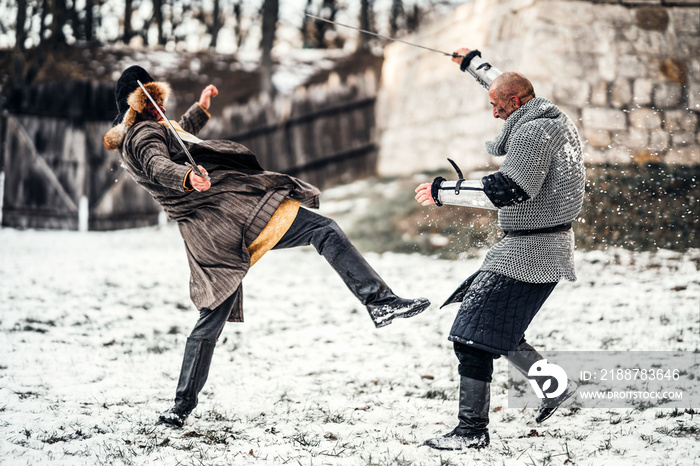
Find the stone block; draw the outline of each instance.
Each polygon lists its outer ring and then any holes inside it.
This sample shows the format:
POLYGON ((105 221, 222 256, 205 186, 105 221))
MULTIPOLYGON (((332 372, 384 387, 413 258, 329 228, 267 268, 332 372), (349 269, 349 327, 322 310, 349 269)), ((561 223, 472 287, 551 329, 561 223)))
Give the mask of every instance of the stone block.
POLYGON ((612 83, 610 91, 610 104, 615 108, 624 108, 628 107, 632 100, 632 92, 630 82, 627 78, 619 78, 612 83))
POLYGON ((687 87, 688 95, 688 109, 695 112, 700 112, 700 83, 692 83, 687 87))
POLYGON ((658 153, 665 152, 669 147, 670 136, 669 133, 661 130, 651 132, 649 140, 649 150, 654 153, 658 153))
POLYGON ((618 74, 618 65, 617 54, 613 52, 602 55, 596 59, 597 71, 597 78, 606 81, 611 81, 615 79, 618 74))
POLYGON ((617 58, 618 68, 618 76, 632 78, 644 78, 649 76, 648 62, 635 55, 623 55, 617 58))
POLYGON ((633 85, 633 101, 636 105, 643 106, 648 105, 652 103, 653 81, 649 79, 642 78, 640 79, 635 79, 633 85))
POLYGON ((675 132, 671 134, 671 145, 675 147, 678 146, 683 146, 695 143, 696 137, 695 133, 679 133, 675 132))
POLYGON ((582 109, 583 128, 589 129, 618 130, 625 130, 627 127, 627 118, 625 112, 620 110, 601 108, 592 108, 588 107, 582 109))
POLYGON ((605 151, 599 150, 585 144, 583 148, 583 153, 584 163, 588 165, 595 164, 602 164, 608 161, 606 155, 605 151))
POLYGON ((686 132, 695 133, 696 129, 697 129, 698 117, 695 113, 689 112, 685 110, 668 110, 663 112, 663 126, 666 131, 677 132, 686 132))
POLYGON ((613 146, 618 148, 622 147, 635 150, 646 149, 649 143, 649 132, 645 130, 634 128, 630 128, 629 131, 625 131, 615 134, 612 139, 613 141, 613 146))
MULTIPOLYGON (((700 32, 700 8, 673 8, 675 9, 670 9, 671 21, 676 31, 694 34, 697 36, 700 32)), ((689 0, 687 4, 691 5, 700 6, 700 0, 689 0)), ((679 4, 683 1, 675 0, 674 3, 679 4)))
MULTIPOLYGON (((667 30, 670 19, 669 11, 665 8, 643 6, 635 10, 635 16, 638 27, 643 30, 648 30, 664 32, 667 30)), ((637 5, 642 4, 647 4, 660 5, 661 1, 647 1, 637 0, 633 2, 628 1, 622 3, 637 5)))
POLYGON ((564 104, 582 107, 588 103, 590 94, 590 85, 584 81, 567 79, 554 85, 554 92, 553 96, 556 102, 564 104))
POLYGON ((700 164, 700 145, 689 145, 691 146, 673 147, 665 154, 664 160, 666 163, 673 164, 689 165, 700 164))
POLYGON ((651 30, 641 30, 639 37, 636 41, 632 43, 636 54, 642 57, 655 56, 670 55, 674 53, 676 48, 676 42, 673 36, 667 32, 663 32, 651 30))
MULTIPOLYGON (((594 106, 601 107, 608 107, 608 82, 601 80, 592 85, 590 104, 594 106)), ((651 96, 648 101, 651 102, 651 96)))
POLYGON ((585 142, 594 148, 606 148, 611 145, 612 139, 609 132, 604 130, 590 129, 584 130, 585 142))
POLYGON ((669 108, 679 106, 683 99, 683 85, 676 83, 660 83, 655 86, 653 94, 653 103, 656 108, 669 108))
POLYGON ((661 116, 659 112, 652 109, 640 108, 638 109, 634 109, 630 111, 629 119, 631 128, 635 128, 651 130, 661 128, 661 116))
POLYGON ((625 147, 618 147, 614 146, 605 152, 606 162, 610 163, 625 164, 632 162, 636 153, 635 151, 625 147))

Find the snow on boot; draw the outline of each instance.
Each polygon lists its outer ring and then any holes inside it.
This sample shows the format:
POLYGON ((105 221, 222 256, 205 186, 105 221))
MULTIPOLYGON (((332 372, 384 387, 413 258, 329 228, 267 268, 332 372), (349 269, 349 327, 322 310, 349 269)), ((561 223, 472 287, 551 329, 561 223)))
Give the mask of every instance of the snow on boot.
POLYGON ((434 449, 443 450, 481 449, 485 448, 489 445, 490 440, 488 431, 480 433, 460 433, 456 427, 453 431, 441 437, 437 437, 426 441, 424 444, 434 449))
POLYGON ((367 309, 376 327, 380 328, 390 324, 396 318, 408 318, 416 315, 428 308, 430 304, 429 300, 425 298, 406 299, 396 296, 388 286, 354 246, 349 246, 334 259, 330 263, 351 291, 367 309))
POLYGON ((447 450, 480 449, 489 446, 490 440, 487 426, 489 422, 488 413, 490 402, 490 383, 461 376, 460 381, 459 409, 458 414, 459 424, 454 430, 443 436, 427 440, 424 444, 434 449, 447 450))
MULTIPOLYGON (((532 365, 543 358, 533 347, 526 342, 522 342, 517 348, 515 353, 510 354, 505 358, 521 373, 526 377, 528 377, 529 370, 532 365)), ((541 423, 553 415, 557 408, 573 395, 579 386, 572 381, 569 381, 569 386, 565 392, 558 397, 550 399, 545 398, 542 402, 539 408, 535 419, 537 423, 541 423)))
POLYGON ((188 338, 185 349, 178 385, 176 390, 175 405, 168 410, 160 414, 157 424, 162 424, 179 427, 183 426, 186 419, 198 403, 198 394, 203 387, 207 379, 216 341, 188 338))
POLYGON ((178 412, 176 407, 173 407, 162 413, 159 416, 157 424, 162 425, 166 425, 174 427, 182 427, 184 424, 189 413, 186 414, 181 412, 178 412))

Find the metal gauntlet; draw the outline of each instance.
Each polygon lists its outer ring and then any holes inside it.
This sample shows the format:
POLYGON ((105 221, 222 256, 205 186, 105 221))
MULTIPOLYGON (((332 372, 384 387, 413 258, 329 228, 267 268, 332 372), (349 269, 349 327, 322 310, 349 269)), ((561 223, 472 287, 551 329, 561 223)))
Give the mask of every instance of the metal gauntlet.
POLYGON ((483 186, 481 180, 468 180, 448 181, 441 177, 434 179, 431 192, 436 205, 440 206, 444 204, 471 207, 492 210, 498 210, 489 199, 484 192, 483 186))
POLYGON ((488 90, 491 84, 502 72, 485 61, 481 58, 481 52, 477 50, 472 50, 463 59, 460 68, 463 72, 466 71, 474 77, 484 88, 488 90))

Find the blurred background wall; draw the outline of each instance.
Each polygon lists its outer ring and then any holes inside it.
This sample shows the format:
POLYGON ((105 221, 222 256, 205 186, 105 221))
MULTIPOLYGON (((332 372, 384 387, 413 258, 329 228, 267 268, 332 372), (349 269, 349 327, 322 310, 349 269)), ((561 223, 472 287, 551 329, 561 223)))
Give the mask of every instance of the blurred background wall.
MULTIPOLYGON (((483 58, 502 71, 520 71, 532 80, 537 95, 551 100, 569 115, 576 124, 585 143, 586 162, 590 164, 661 162, 671 164, 700 164, 700 5, 698 1, 648 1, 478 0, 457 7, 453 13, 436 19, 406 39, 435 48, 463 46, 483 51, 483 58)), ((491 118, 487 94, 470 76, 462 73, 448 58, 398 43, 387 47, 377 107, 379 140, 379 172, 385 174, 397 174, 444 167, 449 156, 467 170, 497 165, 498 161, 487 154, 482 143, 498 134, 503 122, 491 118)))
POLYGON ((253 149, 267 169, 293 174, 324 188, 372 177, 377 185, 402 176, 406 184, 371 194, 367 216, 356 222, 358 235, 378 250, 435 251, 425 238, 471 230, 464 242, 478 246, 497 239, 498 232, 489 213, 444 208, 426 213, 411 198, 414 183, 439 175, 454 177, 445 158, 454 158, 470 177, 478 177, 499 163, 485 153, 484 142, 498 134, 503 122, 492 118, 486 91, 446 57, 305 17, 305 12, 449 52, 464 46, 478 49, 498 69, 523 71, 533 82, 538 95, 554 101, 574 120, 582 137, 588 172, 587 200, 577 226, 579 247, 680 248, 697 247, 700 160, 700 0, 476 0, 469 2, 430 0, 344 3, 336 0, 259 1, 221 0, 201 5, 179 0, 110 2, 46 2, 26 0, 2 4, 0 44, 0 185, 3 227, 109 230, 157 224, 162 210, 121 169, 118 153, 105 151, 100 141, 116 114, 112 87, 123 69, 135 63, 146 67, 156 79, 168 80, 175 91, 167 109, 174 119, 196 101, 203 86, 212 82, 221 90, 212 107, 213 117, 201 137, 234 139, 253 149))

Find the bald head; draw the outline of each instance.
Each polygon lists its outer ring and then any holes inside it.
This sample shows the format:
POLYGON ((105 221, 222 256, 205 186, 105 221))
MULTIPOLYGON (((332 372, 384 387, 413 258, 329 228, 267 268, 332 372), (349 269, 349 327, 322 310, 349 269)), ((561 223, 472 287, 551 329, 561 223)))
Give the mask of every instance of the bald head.
POLYGON ((516 95, 523 103, 535 97, 534 89, 532 84, 525 76, 520 73, 514 72, 505 72, 496 78, 491 84, 490 89, 494 89, 498 96, 503 99, 508 99, 516 95))
POLYGON ((492 83, 489 89, 489 96, 493 109, 493 114, 495 118, 507 119, 509 115, 519 108, 524 104, 535 97, 535 93, 531 82, 522 74, 515 72, 506 72, 497 77, 492 83))

